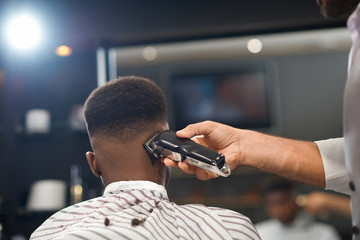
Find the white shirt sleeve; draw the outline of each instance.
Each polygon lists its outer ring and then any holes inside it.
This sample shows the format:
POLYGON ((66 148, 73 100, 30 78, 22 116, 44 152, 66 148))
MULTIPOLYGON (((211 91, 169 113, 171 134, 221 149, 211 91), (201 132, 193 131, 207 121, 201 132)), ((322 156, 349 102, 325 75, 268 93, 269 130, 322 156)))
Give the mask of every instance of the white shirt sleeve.
POLYGON ((326 189, 335 191, 347 194, 350 194, 350 190, 348 189, 349 177, 345 162, 344 145, 344 138, 332 138, 334 139, 323 140, 315 142, 317 145, 321 155, 323 163, 325 173, 326 183, 326 189))

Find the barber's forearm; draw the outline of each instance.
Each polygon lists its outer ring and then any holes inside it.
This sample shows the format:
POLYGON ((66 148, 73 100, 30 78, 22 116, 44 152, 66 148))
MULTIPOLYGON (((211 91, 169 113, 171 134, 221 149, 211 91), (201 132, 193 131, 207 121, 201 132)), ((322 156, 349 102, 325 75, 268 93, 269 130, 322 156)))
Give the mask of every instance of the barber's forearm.
POLYGON ((351 211, 350 202, 350 198, 345 196, 335 195, 327 195, 328 199, 325 208, 330 211, 334 212, 346 217, 351 217, 351 211))
POLYGON ((252 131, 243 131, 240 143, 241 158, 239 163, 242 165, 252 166, 267 172, 300 182, 320 187, 325 187, 325 177, 323 165, 319 151, 315 143, 288 139, 280 137, 273 136, 252 131))

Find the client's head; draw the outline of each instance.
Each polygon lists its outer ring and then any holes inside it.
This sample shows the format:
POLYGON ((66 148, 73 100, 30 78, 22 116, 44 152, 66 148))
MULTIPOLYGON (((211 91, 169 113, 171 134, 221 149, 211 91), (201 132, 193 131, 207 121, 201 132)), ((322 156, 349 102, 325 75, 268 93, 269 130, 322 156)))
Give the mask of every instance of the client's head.
POLYGON ((85 121, 93 152, 87 152, 86 157, 92 170, 95 175, 101 177, 105 186, 112 182, 123 180, 147 180, 165 185, 169 174, 165 167, 160 160, 151 160, 142 145, 144 142, 156 132, 168 129, 166 102, 164 94, 158 86, 150 80, 145 78, 134 76, 126 76, 110 81, 106 84, 94 90, 85 102, 84 111, 85 121))

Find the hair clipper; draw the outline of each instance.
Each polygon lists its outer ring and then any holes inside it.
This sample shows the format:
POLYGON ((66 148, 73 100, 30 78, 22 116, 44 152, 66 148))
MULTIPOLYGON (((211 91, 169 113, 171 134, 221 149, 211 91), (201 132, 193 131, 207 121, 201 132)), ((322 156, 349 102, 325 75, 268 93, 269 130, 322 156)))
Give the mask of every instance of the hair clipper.
POLYGON ((168 130, 162 132, 158 132, 146 141, 143 145, 146 150, 151 157, 155 159, 158 159, 162 157, 170 157, 176 161, 180 161, 188 163, 195 166, 215 173, 221 176, 225 177, 229 176, 231 172, 225 161, 225 157, 221 154, 203 146, 189 139, 177 137, 175 132, 168 130))

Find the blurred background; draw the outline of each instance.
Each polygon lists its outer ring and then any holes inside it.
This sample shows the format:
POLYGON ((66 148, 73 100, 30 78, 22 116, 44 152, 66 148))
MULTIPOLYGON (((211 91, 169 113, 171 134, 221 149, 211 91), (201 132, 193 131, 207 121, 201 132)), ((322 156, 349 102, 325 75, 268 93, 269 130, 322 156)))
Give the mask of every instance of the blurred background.
MULTIPOLYGON (((100 180, 92 176, 85 159, 85 152, 91 149, 82 118, 82 105, 92 89, 117 76, 133 74, 151 78, 164 90, 168 101, 170 128, 176 131, 190 123, 209 119, 240 127, 296 139, 313 140, 342 136, 342 100, 347 68, 347 57, 351 44, 350 37, 346 29, 346 15, 333 20, 326 19, 320 14, 315 0, 289 1, 282 0, 224 1, 172 1, 108 0, 104 1, 66 0, 1 0, 0 6, 0 239, 10 239, 17 236, 28 237, 43 221, 60 208, 78 201, 100 196, 103 189, 100 180), (48 195, 56 196, 57 202, 53 199, 45 200, 48 195), (50 189, 57 189, 58 196, 50 189)), ((248 167, 239 167, 230 177, 201 182, 174 169, 173 178, 168 188, 170 199, 180 204, 194 202, 233 209, 249 216, 255 224, 267 218, 262 205, 261 185, 267 174, 248 167)), ((318 220, 332 224, 345 240, 350 238, 351 219, 328 213, 318 220)), ((300 193, 307 193, 318 189, 299 184, 300 193)))

